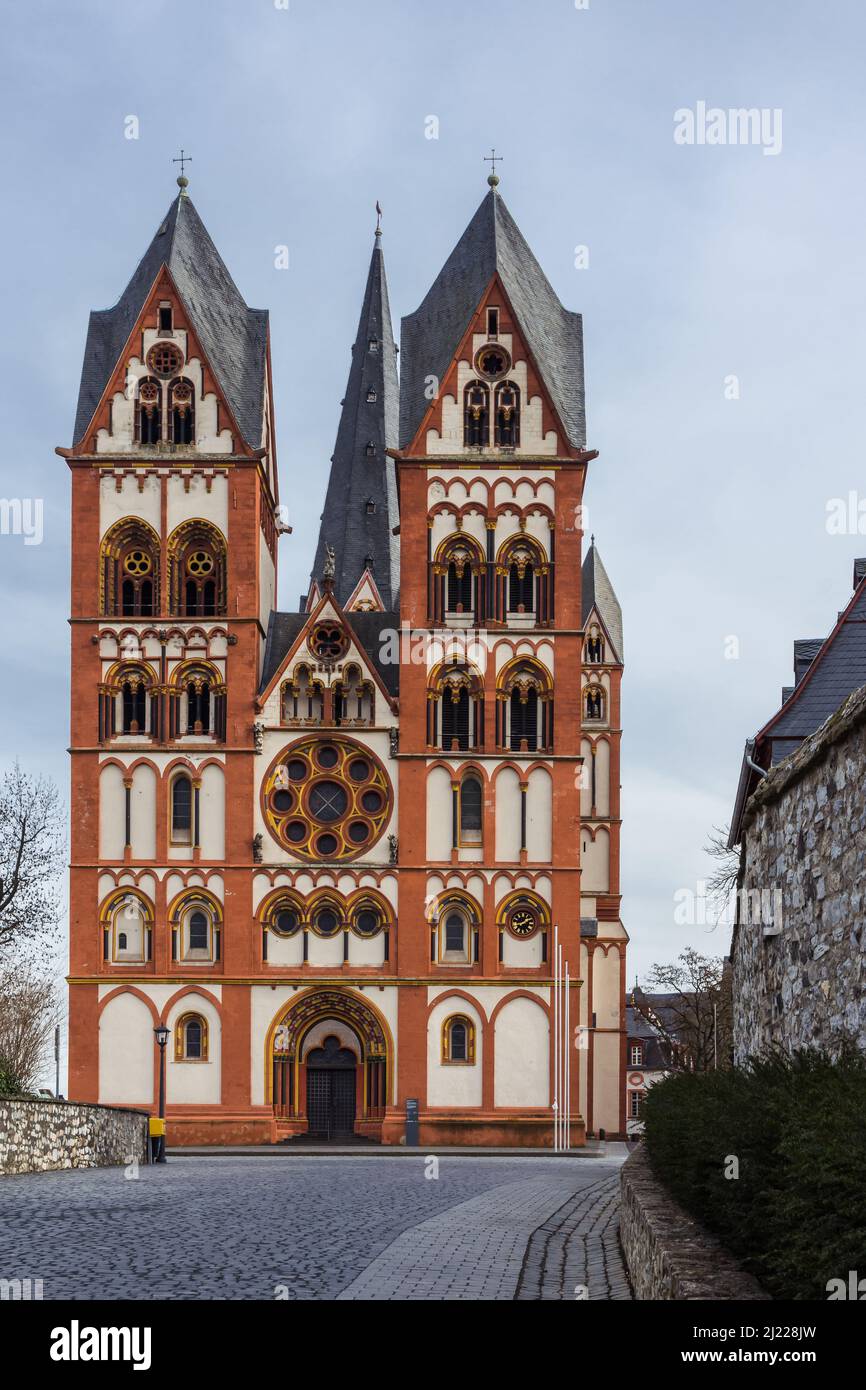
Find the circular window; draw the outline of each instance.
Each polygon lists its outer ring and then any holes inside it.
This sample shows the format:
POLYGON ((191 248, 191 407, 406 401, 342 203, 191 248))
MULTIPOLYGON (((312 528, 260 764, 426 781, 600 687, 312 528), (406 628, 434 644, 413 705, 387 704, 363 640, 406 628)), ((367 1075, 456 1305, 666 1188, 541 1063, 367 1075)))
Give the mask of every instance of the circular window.
POLYGON ((372 909, 368 908, 364 908, 357 915, 355 919, 354 925, 357 932, 363 935, 368 936, 376 934, 380 928, 381 924, 381 919, 379 913, 372 909))
POLYGON ((319 911, 315 918, 315 928, 318 933, 325 936, 330 936, 336 933, 340 924, 337 914, 332 908, 326 907, 319 911))
POLYGON ((342 627, 330 624, 322 624, 316 627, 309 641, 310 648, 321 661, 336 661, 344 654, 348 646, 348 641, 342 627))
POLYGON ((168 376, 178 371, 182 365, 183 357, 178 347, 173 344, 159 343, 152 347, 147 355, 147 366, 159 375, 168 376))
POLYGON ((500 344, 488 345, 481 348, 477 354, 475 360, 476 368, 480 374, 489 379, 500 377, 510 369, 511 361, 508 352, 500 344))
POLYGON ((393 804, 391 784, 380 760, 354 740, 340 737, 323 740, 317 735, 309 735, 294 742, 275 759, 265 777, 260 798, 270 833, 288 852, 307 861, 353 859, 371 848, 384 833, 393 804))
POLYGON ((188 572, 195 575, 204 575, 210 573, 214 567, 213 557, 207 552, 202 550, 198 550, 193 552, 187 557, 186 566, 188 572))
POLYGON ((295 909, 282 909, 277 913, 273 923, 273 928, 278 934, 286 936, 294 934, 300 928, 300 917, 298 913, 295 909))
POLYGON ((313 785, 309 795, 309 810, 316 819, 328 823, 338 820, 345 814, 349 799, 347 791, 338 783, 330 781, 322 781, 313 785))
POLYGON ((152 567, 151 559, 147 552, 140 549, 134 549, 127 554, 124 561, 124 568, 127 573, 134 575, 143 575, 149 573, 152 567))

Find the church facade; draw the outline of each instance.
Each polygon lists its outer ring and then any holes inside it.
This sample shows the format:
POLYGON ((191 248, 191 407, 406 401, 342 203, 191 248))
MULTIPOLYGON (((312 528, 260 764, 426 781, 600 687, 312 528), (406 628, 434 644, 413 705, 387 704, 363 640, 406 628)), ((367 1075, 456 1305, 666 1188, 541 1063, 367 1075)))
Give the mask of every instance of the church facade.
POLYGON ((402 320, 399 380, 380 233, 376 233, 308 591, 292 613, 276 609, 278 545, 296 545, 279 499, 267 313, 247 307, 188 196, 185 181, 116 306, 91 314, 72 447, 60 449, 72 473, 72 778, 69 1096, 157 1110, 160 1060, 154 1030, 164 1026, 169 1144, 359 1138, 394 1145, 404 1137, 407 1102, 416 1101, 421 1144, 551 1145, 554 1113, 569 1116, 569 1142, 625 1133, 625 934, 619 905, 622 613, 593 540, 584 550, 584 486, 595 453, 586 446, 581 316, 562 307, 503 201, 496 178, 417 311, 402 320))

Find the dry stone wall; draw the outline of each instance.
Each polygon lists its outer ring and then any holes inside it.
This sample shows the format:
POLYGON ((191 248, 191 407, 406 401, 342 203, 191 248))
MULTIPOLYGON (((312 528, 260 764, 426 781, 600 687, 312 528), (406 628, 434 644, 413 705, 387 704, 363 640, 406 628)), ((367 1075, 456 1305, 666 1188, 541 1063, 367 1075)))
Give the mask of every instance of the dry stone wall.
POLYGON ((147 1161, 148 1133, 148 1115, 141 1111, 36 1099, 0 1099, 0 1174, 15 1174, 56 1169, 120 1165, 135 1160, 142 1164, 147 1161))

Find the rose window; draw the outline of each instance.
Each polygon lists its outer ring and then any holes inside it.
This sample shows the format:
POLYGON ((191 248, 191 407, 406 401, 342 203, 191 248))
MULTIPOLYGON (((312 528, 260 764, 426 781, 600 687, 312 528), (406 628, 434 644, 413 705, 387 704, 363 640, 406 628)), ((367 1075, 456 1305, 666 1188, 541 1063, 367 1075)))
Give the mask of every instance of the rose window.
POLYGON ((263 808, 271 835, 290 853, 305 860, 348 860, 368 851, 382 835, 393 805, 389 780, 379 760, 361 745, 345 738, 323 739, 316 735, 290 745, 271 766, 264 781, 262 793, 263 808))
POLYGON ((147 356, 147 364, 149 369, 163 376, 171 375, 178 371, 182 364, 182 355, 179 349, 172 344, 158 343, 150 351, 147 356))

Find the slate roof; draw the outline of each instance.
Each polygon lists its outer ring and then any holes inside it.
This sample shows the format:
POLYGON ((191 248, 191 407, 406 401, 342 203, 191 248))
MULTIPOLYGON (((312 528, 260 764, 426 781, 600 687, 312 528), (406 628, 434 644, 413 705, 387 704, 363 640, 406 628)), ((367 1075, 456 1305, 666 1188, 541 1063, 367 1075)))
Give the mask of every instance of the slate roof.
POLYGON ((801 639, 794 643, 795 682, 779 710, 746 745, 732 819, 729 844, 732 848, 739 843, 745 806, 759 779, 759 775, 749 764, 748 758, 765 769, 778 764, 830 718, 851 693, 866 683, 866 565, 859 559, 854 568, 855 592, 848 606, 840 615, 835 627, 826 639, 801 639))
POLYGON ((386 609, 397 605, 399 588, 399 539, 392 533, 398 522, 395 464, 385 451, 397 446, 399 403, 396 354, 380 234, 376 236, 339 424, 311 578, 322 579, 327 544, 334 548, 336 569, 334 593, 341 606, 347 602, 366 568, 370 569, 386 609), (366 451, 371 443, 376 452, 371 458, 366 451), (375 401, 367 401, 369 390, 375 391, 375 401), (375 351, 370 350, 371 339, 378 345, 375 351))
POLYGON ((581 314, 565 310, 499 194, 492 188, 480 205, 419 308, 401 321, 400 447, 407 447, 415 436, 430 402, 425 392, 429 375, 442 380, 494 273, 498 272, 524 335, 572 446, 583 449, 586 441, 582 321, 581 314))
POLYGON ((582 603, 582 625, 586 623, 593 606, 595 606, 607 630, 619 662, 623 662, 623 636, 621 607, 606 571, 593 538, 583 560, 581 593, 582 603))
MULTIPOLYGON (((397 696, 399 689, 399 662, 387 661, 392 645, 382 635, 400 630, 400 620, 397 611, 383 612, 352 612, 344 615, 372 667, 377 671, 385 688, 391 696, 397 696)), ((259 695, 266 689, 310 618, 310 614, 273 611, 270 616, 259 689, 259 695)))
POLYGON ((248 445, 260 448, 262 440, 268 333, 268 311, 249 309, 232 279, 188 195, 181 193, 175 198, 118 302, 111 308, 90 313, 74 431, 74 444, 78 444, 84 435, 131 332, 163 266, 167 266, 218 383, 248 445))

